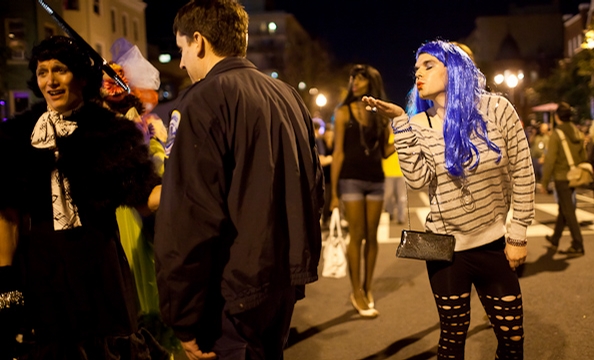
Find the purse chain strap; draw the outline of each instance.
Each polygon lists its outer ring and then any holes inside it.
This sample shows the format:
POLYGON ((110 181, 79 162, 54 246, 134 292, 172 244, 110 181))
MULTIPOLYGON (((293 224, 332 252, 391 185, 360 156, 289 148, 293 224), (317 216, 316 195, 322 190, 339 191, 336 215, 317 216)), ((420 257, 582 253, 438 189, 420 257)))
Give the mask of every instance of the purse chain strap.
MULTIPOLYGON (((410 231, 411 229, 411 224, 410 209, 408 191, 409 187, 407 182, 405 180, 406 196, 407 207, 408 223, 408 227, 410 231)), ((437 193, 435 193, 435 199, 437 203, 439 212, 440 214, 440 218, 441 218, 445 233, 448 234, 447 230, 441 211, 439 201, 437 197, 437 193)), ((430 212, 431 214, 431 204, 429 204, 430 212)), ((437 190, 437 185, 436 188, 437 190)))

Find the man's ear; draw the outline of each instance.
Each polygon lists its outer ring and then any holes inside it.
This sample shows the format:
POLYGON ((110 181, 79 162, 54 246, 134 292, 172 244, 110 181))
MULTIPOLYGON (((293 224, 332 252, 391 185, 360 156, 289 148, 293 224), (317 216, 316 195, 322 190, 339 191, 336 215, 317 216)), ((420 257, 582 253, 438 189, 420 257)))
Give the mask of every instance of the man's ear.
POLYGON ((194 32, 192 40, 197 43, 197 56, 202 59, 205 55, 206 47, 205 38, 198 32, 194 32))

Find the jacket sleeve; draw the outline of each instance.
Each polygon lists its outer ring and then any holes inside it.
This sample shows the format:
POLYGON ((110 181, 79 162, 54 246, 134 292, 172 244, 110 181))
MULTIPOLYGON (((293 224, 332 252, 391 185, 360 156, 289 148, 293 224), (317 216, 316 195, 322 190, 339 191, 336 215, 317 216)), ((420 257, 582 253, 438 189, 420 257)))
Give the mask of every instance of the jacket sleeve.
POLYGON ((161 313, 164 321, 172 327, 177 337, 183 341, 191 340, 197 337, 201 321, 206 316, 205 305, 213 296, 209 296, 209 287, 218 285, 220 278, 216 276, 214 267, 224 265, 217 262, 217 247, 223 231, 232 231, 232 225, 228 223, 228 217, 224 199, 227 186, 224 165, 226 152, 222 132, 214 116, 208 117, 206 109, 192 109, 192 105, 188 100, 186 110, 180 109, 180 124, 163 179, 161 202, 156 217, 155 256, 161 313))

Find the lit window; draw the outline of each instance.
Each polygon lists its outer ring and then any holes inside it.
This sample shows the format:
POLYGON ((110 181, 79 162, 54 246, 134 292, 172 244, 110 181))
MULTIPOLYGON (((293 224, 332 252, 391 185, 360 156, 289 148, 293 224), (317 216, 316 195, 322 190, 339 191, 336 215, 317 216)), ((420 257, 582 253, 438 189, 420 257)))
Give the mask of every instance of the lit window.
POLYGON ((10 58, 16 60, 25 60, 25 52, 27 45, 25 38, 25 22, 21 19, 5 19, 5 25, 7 37, 6 42, 8 48, 10 52, 10 58))

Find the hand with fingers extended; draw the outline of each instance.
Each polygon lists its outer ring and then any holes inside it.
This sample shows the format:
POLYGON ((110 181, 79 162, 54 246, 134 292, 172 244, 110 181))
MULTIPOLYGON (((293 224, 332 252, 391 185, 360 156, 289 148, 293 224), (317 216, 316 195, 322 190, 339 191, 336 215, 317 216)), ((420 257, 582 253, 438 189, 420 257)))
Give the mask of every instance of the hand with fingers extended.
POLYGON ((362 101, 367 105, 366 110, 379 113, 380 115, 385 116, 391 118, 397 117, 402 115, 406 113, 403 108, 395 104, 385 101, 374 98, 370 96, 363 96, 362 101))

